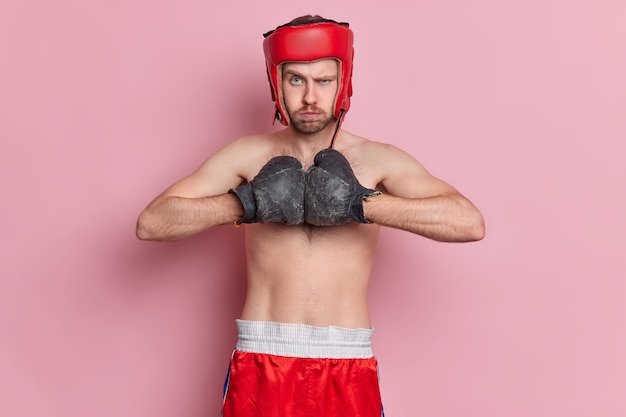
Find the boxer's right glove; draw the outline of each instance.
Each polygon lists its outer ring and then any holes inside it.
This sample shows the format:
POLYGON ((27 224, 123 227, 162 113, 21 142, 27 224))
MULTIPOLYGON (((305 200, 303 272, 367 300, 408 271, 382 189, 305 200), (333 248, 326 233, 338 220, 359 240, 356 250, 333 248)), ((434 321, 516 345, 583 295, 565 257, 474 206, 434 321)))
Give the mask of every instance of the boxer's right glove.
POLYGON ((244 209, 244 215, 237 223, 258 223, 278 222, 290 225, 298 225, 304 223, 304 200, 305 174, 299 161, 295 158, 288 156, 278 156, 271 159, 250 182, 229 191, 237 196, 240 200, 244 209))

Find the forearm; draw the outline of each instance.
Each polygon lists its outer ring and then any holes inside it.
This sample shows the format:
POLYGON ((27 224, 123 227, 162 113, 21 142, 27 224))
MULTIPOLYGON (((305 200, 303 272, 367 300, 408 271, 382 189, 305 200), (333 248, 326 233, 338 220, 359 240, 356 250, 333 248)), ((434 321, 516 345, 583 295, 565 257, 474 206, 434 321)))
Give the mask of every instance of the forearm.
POLYGON ((407 199, 384 194, 367 198, 363 204, 365 216, 368 220, 380 225, 404 230, 421 235, 434 240, 448 242, 466 242, 479 240, 484 237, 484 223, 482 215, 472 203, 459 194, 442 195, 419 199, 407 199))
POLYGON ((200 198, 189 198, 170 196, 159 198, 152 202, 138 217, 136 234, 138 238, 143 240, 170 241, 181 239, 219 225, 231 223, 242 216, 243 211, 240 201, 232 194, 224 194, 215 196, 200 198))

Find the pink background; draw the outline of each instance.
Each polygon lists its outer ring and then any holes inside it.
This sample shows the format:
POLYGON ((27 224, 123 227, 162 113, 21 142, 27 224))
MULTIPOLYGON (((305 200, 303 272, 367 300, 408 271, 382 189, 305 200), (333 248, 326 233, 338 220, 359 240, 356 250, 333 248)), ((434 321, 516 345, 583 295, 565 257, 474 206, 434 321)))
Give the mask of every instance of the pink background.
POLYGON ((225 368, 235 340, 234 324, 245 292, 242 229, 223 227, 182 242, 167 244, 140 242, 133 237, 136 215, 158 192, 199 165, 207 155, 239 135, 269 130, 272 109, 261 49, 262 33, 296 16, 312 12, 350 22, 356 34, 355 96, 344 127, 354 133, 400 146, 414 155, 436 175, 455 185, 481 208, 487 220, 487 239, 468 245, 442 244, 394 230, 383 230, 371 288, 371 305, 387 416, 625 417, 626 413, 625 237, 626 41, 626 4, 622 1, 495 0, 410 2, 318 1, 315 7, 295 1, 265 2, 153 1, 3 0, 0 6, 0 172, 2 239, 0 270, 0 415, 10 417, 127 417, 218 416, 225 368))

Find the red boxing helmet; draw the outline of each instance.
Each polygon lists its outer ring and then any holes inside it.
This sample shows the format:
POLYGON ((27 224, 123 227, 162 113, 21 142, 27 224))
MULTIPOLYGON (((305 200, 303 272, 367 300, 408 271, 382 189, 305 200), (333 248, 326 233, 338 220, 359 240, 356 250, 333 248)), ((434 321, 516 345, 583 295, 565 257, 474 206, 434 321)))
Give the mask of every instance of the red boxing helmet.
POLYGON ((281 65, 286 62, 310 62, 322 59, 333 58, 339 62, 340 82, 333 110, 334 117, 338 118, 349 110, 352 93, 351 79, 352 75, 354 50, 353 45, 353 33, 348 23, 325 19, 317 19, 309 21, 288 23, 264 34, 264 40, 263 45, 268 75, 272 96, 272 100, 276 102, 276 111, 274 117, 286 126, 290 123, 284 106, 280 87, 281 79, 281 65))

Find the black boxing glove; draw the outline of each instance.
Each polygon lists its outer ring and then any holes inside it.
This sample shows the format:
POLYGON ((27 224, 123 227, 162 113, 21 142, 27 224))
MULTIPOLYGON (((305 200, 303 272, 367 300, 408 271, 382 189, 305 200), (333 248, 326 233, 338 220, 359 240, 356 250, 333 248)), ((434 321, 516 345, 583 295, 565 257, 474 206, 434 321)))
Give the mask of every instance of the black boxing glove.
POLYGON ((324 149, 317 154, 314 159, 314 165, 310 167, 306 174, 305 203, 305 222, 312 225, 325 226, 345 224, 352 220, 364 223, 372 223, 365 218, 363 211, 363 199, 368 196, 382 194, 378 191, 363 187, 358 181, 345 157, 335 149, 324 149))
POLYGON ((304 200, 305 174, 300 163, 296 158, 288 156, 278 156, 271 159, 250 182, 229 191, 237 196, 240 200, 244 209, 244 215, 236 223, 256 223, 280 222, 290 225, 302 224, 304 220, 304 200))

